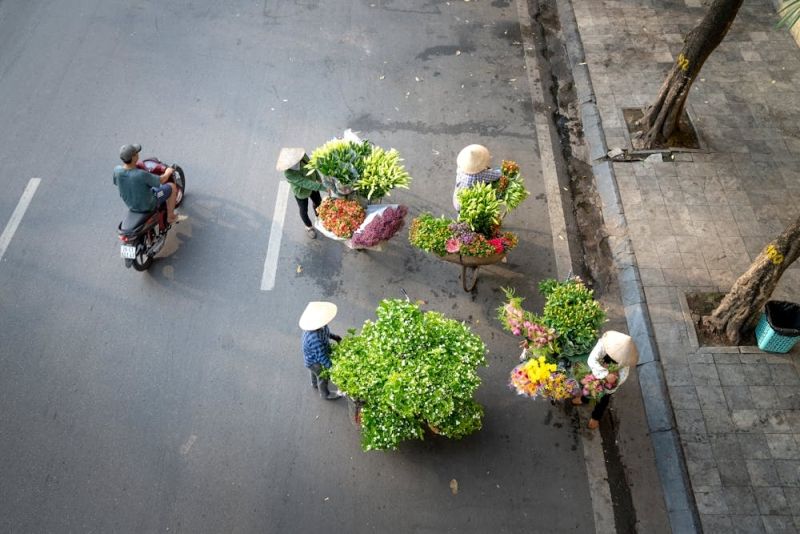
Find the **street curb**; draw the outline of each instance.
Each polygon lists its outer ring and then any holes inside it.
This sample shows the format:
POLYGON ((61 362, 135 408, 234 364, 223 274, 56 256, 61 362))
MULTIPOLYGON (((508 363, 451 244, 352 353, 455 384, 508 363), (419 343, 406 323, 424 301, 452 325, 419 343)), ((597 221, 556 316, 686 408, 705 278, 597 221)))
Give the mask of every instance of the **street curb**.
POLYGON ((605 158, 608 150, 601 119, 571 0, 556 2, 567 53, 567 57, 575 85, 584 133, 588 147, 598 193, 601 199, 603 216, 616 269, 630 334, 634 339, 641 354, 641 361, 637 367, 649 429, 672 532, 702 532, 683 454, 643 288, 613 167, 605 158))
MULTIPOLYGON (((559 172, 555 154, 560 148, 554 140, 559 137, 547 113, 537 111, 534 115, 534 125, 537 136, 537 142, 551 228, 554 259, 558 279, 565 279, 573 273, 573 249, 570 244, 572 238, 567 221, 568 197, 561 191, 569 191, 569 179, 566 172, 559 172)), ((595 534, 610 534, 616 532, 614 508, 605 457, 601 439, 588 439, 586 432, 579 432, 589 487, 589 496, 592 508, 595 534)), ((534 35, 531 14, 528 7, 529 0, 516 0, 526 67, 533 109, 550 109, 545 103, 545 88, 541 76, 534 35)))

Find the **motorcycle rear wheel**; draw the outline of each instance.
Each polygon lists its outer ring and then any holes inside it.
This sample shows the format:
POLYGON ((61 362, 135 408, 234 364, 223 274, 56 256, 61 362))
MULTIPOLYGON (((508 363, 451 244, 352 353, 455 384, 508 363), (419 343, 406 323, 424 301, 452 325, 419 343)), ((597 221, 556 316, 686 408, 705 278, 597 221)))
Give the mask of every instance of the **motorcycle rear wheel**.
POLYGON ((144 237, 142 247, 136 252, 138 252, 136 256, 132 261, 132 265, 136 271, 142 272, 148 270, 152 264, 153 260, 153 257, 146 254, 146 251, 153 245, 152 232, 148 232, 144 237))
POLYGON ((175 165, 175 170, 173 175, 175 183, 178 188, 176 199, 176 207, 179 207, 182 203, 185 195, 186 179, 183 169, 179 166, 175 165))

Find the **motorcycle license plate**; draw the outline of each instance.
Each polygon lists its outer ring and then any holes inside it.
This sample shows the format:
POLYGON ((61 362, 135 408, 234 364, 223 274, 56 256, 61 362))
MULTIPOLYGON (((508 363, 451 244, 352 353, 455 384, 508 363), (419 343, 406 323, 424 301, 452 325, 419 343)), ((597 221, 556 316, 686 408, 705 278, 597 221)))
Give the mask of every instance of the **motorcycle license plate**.
POLYGON ((128 245, 121 245, 121 254, 122 258, 129 259, 135 259, 136 255, 136 247, 128 245))

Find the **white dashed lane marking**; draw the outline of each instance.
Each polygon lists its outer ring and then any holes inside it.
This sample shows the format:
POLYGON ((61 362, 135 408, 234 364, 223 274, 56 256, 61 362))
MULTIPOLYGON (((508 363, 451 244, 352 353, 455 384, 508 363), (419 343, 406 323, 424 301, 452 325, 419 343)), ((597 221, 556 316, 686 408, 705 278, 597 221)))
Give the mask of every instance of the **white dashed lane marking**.
POLYGON ((267 252, 265 260, 260 290, 264 291, 268 291, 273 289, 275 285, 276 274, 284 223, 288 200, 289 186, 286 181, 281 181, 279 184, 272 221, 267 252))
POLYGON ((0 236, 0 261, 2 259, 37 189, 41 181, 41 178, 31 178, 22 195, 3 232, 0 236))

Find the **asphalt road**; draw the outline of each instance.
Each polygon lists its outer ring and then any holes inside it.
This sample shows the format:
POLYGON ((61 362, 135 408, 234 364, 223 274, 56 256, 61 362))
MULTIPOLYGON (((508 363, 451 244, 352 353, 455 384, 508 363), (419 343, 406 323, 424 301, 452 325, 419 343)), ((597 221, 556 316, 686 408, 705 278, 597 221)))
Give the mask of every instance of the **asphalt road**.
POLYGON ((139 0, 0 0, 0 232, 32 176, 43 180, 0 264, 0 532, 293 532, 553 532, 593 530, 592 513, 580 443, 572 418, 560 408, 515 397, 505 384, 519 350, 493 317, 504 285, 515 285, 538 308, 534 283, 555 273, 516 6, 510 1, 337 0, 204 2, 139 0), (414 180, 411 189, 392 196, 417 212, 449 213, 457 150, 473 141, 488 145, 496 157, 518 160, 533 195, 506 223, 522 240, 507 262, 484 269, 474 294, 461 291, 458 268, 411 249, 404 232, 380 252, 357 253, 325 238, 308 241, 290 198, 274 290, 259 291, 279 179, 273 167, 281 145, 315 147, 350 126, 378 144, 399 149, 414 180), (478 398, 487 408, 483 430, 461 442, 436 439, 405 445, 393 453, 362 453, 344 402, 326 403, 312 393, 300 354, 297 320, 308 300, 327 299, 340 305, 332 329, 341 333, 371 317, 380 298, 400 296, 401 287, 427 307, 471 324, 490 349, 478 398), (187 173, 186 223, 180 225, 148 274, 124 269, 114 231, 124 209, 110 178, 120 144, 142 142, 145 154, 180 163, 187 173), (450 493, 450 479, 458 480, 458 495, 450 493))

